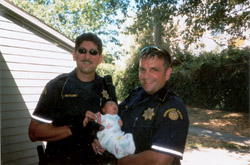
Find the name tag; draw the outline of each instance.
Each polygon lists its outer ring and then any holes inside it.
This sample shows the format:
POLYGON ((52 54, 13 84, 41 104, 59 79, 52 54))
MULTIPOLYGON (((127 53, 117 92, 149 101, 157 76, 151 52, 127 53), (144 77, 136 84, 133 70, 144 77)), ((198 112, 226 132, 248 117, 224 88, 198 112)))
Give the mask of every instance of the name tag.
POLYGON ((62 96, 67 97, 78 97, 78 94, 65 94, 62 96))

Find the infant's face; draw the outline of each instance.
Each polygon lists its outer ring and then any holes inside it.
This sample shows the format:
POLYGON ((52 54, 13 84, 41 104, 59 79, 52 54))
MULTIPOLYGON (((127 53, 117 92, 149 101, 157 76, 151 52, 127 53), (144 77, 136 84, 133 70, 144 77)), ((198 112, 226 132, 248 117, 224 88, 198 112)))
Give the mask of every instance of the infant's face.
POLYGON ((103 112, 105 114, 117 114, 118 112, 118 107, 116 103, 111 101, 109 101, 105 104, 103 112))

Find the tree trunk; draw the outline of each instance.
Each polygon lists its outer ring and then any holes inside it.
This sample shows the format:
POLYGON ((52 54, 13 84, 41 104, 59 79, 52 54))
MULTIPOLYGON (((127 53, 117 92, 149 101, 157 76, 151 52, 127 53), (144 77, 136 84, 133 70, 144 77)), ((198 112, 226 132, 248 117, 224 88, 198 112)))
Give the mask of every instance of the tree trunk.
POLYGON ((161 35, 162 37, 161 32, 161 26, 163 26, 159 23, 155 23, 157 24, 154 26, 154 36, 155 46, 161 47, 162 46, 162 42, 161 35))

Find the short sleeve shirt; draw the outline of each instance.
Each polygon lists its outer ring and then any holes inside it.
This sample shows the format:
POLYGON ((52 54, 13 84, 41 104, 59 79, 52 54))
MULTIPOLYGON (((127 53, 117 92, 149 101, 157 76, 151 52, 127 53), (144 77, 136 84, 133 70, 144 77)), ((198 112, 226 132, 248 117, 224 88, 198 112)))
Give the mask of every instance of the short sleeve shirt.
POLYGON ((128 98, 123 102, 119 106, 119 114, 123 122, 123 130, 127 133, 132 133, 133 135, 136 147, 136 153, 142 152, 149 149, 170 155, 180 159, 183 154, 187 136, 189 122, 187 113, 184 103, 166 86, 154 95, 148 95, 141 87, 132 92, 128 98), (163 98, 167 96, 165 100, 163 98))
POLYGON ((35 120, 41 123, 51 123, 56 126, 66 125, 70 125, 74 122, 83 120, 85 116, 85 111, 90 110, 96 113, 100 110, 100 107, 103 89, 103 82, 102 78, 96 75, 96 79, 91 82, 83 82, 78 79, 75 70, 69 74, 65 75, 61 75, 54 79, 49 82, 46 86, 43 92, 40 97, 39 101, 35 110, 32 117, 35 120))

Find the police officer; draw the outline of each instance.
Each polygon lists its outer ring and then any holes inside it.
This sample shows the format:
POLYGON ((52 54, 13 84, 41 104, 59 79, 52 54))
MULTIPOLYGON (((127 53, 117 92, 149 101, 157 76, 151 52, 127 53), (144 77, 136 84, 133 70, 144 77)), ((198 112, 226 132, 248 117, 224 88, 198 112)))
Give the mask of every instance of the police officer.
POLYGON ((119 106, 119 114, 124 124, 122 129, 127 133, 132 133, 135 141, 136 149, 135 154, 123 158, 118 160, 119 164, 165 164, 163 165, 172 164, 180 164, 180 159, 182 158, 187 136, 189 122, 187 112, 184 104, 169 88, 167 83, 170 77, 171 71, 171 59, 170 55, 166 50, 155 47, 146 47, 140 52, 139 71, 139 79, 142 86, 133 90, 130 94, 119 106))
POLYGON ((47 146, 45 151, 44 164, 96 164, 98 163, 103 164, 102 160, 109 161, 112 157, 105 158, 104 156, 100 157, 95 155, 91 147, 91 143, 95 137, 91 136, 90 135, 91 130, 86 128, 87 121, 95 118, 92 116, 86 116, 88 111, 94 114, 100 111, 100 106, 103 100, 108 100, 110 97, 110 92, 116 99, 114 86, 108 89, 103 78, 96 74, 96 68, 101 63, 103 58, 102 53, 102 42, 98 36, 92 33, 84 33, 76 38, 75 44, 75 48, 73 53, 73 57, 76 62, 77 67, 70 73, 60 75, 48 83, 45 88, 33 113, 29 128, 29 136, 32 141, 48 141, 47 146))

